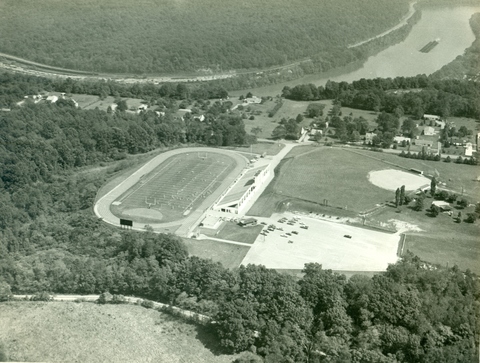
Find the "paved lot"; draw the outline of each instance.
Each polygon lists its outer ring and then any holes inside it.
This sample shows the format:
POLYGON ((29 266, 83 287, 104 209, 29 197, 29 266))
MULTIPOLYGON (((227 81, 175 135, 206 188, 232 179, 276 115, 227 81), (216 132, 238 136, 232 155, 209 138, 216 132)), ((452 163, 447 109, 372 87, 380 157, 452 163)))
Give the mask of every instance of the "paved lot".
POLYGON ((260 234, 242 262, 243 265, 252 264, 262 264, 268 268, 285 269, 302 269, 305 263, 314 262, 322 264, 325 269, 356 271, 383 271, 387 268, 389 263, 394 263, 398 260, 396 254, 400 238, 400 234, 392 234, 355 227, 340 223, 332 222, 311 217, 286 213, 284 216, 288 218, 299 217, 299 221, 292 226, 278 221, 283 215, 275 214, 270 218, 258 218, 259 221, 274 225, 283 228, 283 231, 276 230, 264 236, 260 234), (308 230, 300 228, 300 221, 309 226, 308 230), (298 231, 298 235, 293 234, 282 238, 282 234, 298 231), (352 238, 344 238, 345 234, 352 238))

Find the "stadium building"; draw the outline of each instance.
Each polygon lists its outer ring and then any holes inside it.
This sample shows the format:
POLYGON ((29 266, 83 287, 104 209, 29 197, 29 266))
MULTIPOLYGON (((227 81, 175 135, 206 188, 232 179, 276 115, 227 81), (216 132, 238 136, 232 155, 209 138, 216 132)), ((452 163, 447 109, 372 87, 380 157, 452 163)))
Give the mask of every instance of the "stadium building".
POLYGON ((269 164, 260 167, 249 169, 240 175, 238 179, 224 192, 217 203, 213 207, 214 210, 235 214, 241 214, 248 203, 257 193, 259 193, 263 184, 268 181, 271 173, 270 166, 269 164))

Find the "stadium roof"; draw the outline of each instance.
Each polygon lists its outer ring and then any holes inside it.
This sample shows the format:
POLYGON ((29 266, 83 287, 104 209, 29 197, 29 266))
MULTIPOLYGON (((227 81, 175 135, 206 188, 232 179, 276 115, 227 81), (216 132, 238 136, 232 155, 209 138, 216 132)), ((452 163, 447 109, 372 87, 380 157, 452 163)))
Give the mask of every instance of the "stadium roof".
POLYGON ((264 169, 267 167, 265 166, 249 169, 237 182, 220 201, 218 204, 221 205, 232 205, 237 203, 255 181, 255 177, 264 169))

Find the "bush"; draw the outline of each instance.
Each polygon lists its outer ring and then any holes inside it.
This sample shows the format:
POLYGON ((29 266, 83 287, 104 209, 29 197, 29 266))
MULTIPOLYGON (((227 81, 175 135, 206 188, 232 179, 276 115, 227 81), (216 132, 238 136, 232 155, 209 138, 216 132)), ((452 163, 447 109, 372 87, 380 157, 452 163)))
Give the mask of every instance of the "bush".
POLYGON ((49 293, 45 292, 41 292, 34 295, 30 298, 30 301, 52 301, 53 299, 53 298, 49 293))
POLYGON ((477 215, 474 213, 468 213, 467 216, 468 217, 464 220, 468 223, 475 223, 476 219, 477 219, 477 215))
POLYGON ((148 300, 143 300, 140 305, 143 307, 150 309, 154 308, 154 303, 152 301, 148 300))
POLYGON ((97 303, 100 304, 105 304, 110 303, 112 299, 112 295, 108 292, 103 292, 105 293, 100 294, 99 298, 97 299, 97 303))

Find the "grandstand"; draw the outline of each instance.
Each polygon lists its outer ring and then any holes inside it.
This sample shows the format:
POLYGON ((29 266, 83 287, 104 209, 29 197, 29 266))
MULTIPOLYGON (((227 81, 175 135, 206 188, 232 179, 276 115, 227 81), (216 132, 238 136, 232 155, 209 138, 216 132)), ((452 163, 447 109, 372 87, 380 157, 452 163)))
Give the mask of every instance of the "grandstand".
POLYGON ((239 177, 225 193, 223 193, 220 199, 212 209, 219 211, 236 214, 241 214, 249 201, 254 197, 260 189, 259 187, 267 181, 271 172, 269 164, 257 168, 249 169, 239 176, 239 177))

